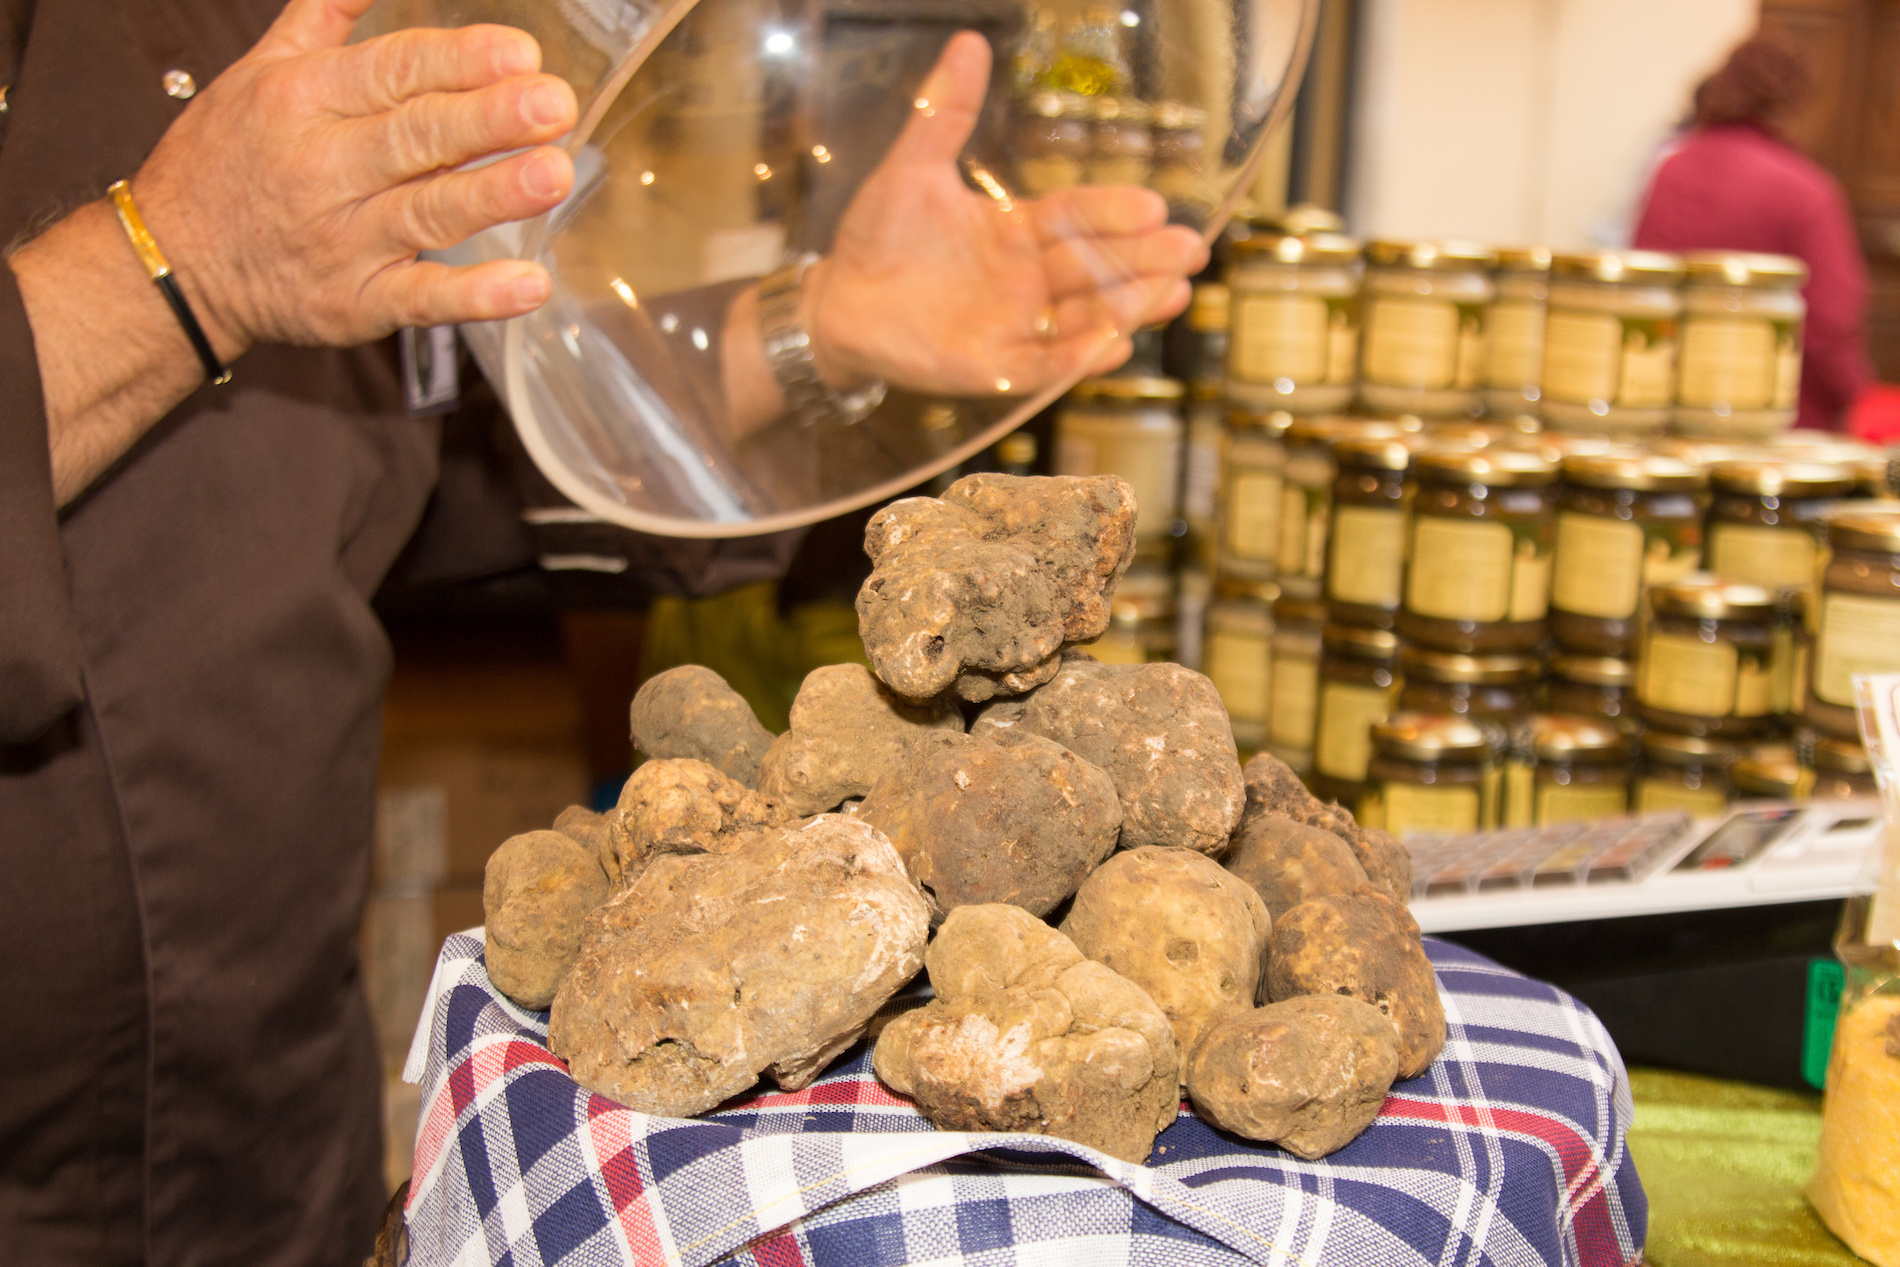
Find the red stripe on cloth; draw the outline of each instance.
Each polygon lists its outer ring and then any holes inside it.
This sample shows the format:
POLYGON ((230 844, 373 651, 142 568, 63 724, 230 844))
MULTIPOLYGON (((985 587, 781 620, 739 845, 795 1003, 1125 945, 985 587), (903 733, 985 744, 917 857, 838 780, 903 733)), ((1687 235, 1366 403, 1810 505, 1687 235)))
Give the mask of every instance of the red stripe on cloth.
POLYGON ((595 1155, 597 1171, 606 1185, 613 1212, 636 1264, 663 1262, 666 1258, 649 1200, 645 1196, 647 1185, 639 1170, 639 1153, 634 1140, 634 1113, 597 1095, 589 1097, 587 1129, 595 1155))
POLYGON ((783 1230, 766 1239, 754 1243, 750 1248, 755 1261, 762 1267, 807 1267, 809 1262, 794 1232, 783 1230))

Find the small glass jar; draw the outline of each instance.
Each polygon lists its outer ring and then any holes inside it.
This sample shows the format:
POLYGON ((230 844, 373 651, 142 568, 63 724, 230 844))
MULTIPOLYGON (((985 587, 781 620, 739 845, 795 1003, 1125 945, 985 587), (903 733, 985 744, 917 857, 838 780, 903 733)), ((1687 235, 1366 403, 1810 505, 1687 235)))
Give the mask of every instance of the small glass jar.
POLYGON ((1486 310, 1496 294, 1491 274, 1497 258, 1491 250, 1476 244, 1381 241, 1366 246, 1367 269, 1363 291, 1364 328, 1360 361, 1359 397, 1372 411, 1434 417, 1471 416, 1481 410, 1485 366, 1484 323, 1486 310))
POLYGON ((1784 589, 1777 593, 1777 616, 1771 656, 1771 712, 1779 716, 1799 716, 1806 703, 1814 638, 1809 618, 1810 598, 1806 590, 1784 589))
POLYGON ((1162 101, 1154 105, 1152 123, 1153 172, 1151 184, 1171 205, 1182 206, 1204 197, 1202 182, 1205 165, 1206 140, 1205 136, 1206 112, 1204 108, 1180 102, 1162 101))
MULTIPOLYGON (((1513 810, 1512 818, 1539 826, 1568 822, 1588 822, 1627 814, 1633 773, 1630 735, 1600 718, 1582 715, 1540 714, 1531 721, 1529 748, 1535 760, 1522 789, 1528 812, 1513 810)), ((1514 803, 1520 800, 1516 786, 1506 796, 1514 803)))
POLYGON ((1504 737, 1497 727, 1456 716, 1403 712, 1374 724, 1370 733, 1373 750, 1358 815, 1361 823, 1401 837, 1414 832, 1461 834, 1495 827, 1499 824, 1504 737))
POLYGON ((1880 795, 1870 759, 1863 746, 1855 740, 1823 735, 1815 738, 1812 755, 1813 783, 1811 794, 1814 800, 1838 800, 1876 797, 1880 795))
POLYGON ((1328 531, 1328 557, 1324 586, 1330 620, 1338 623, 1385 629, 1393 628, 1399 608, 1405 566, 1406 476, 1413 450, 1406 439, 1357 437, 1341 441, 1333 450, 1337 472, 1332 491, 1332 516, 1328 531))
POLYGON ((1085 183, 1102 186, 1147 184, 1154 167, 1155 154, 1152 130, 1152 111, 1148 104, 1134 98, 1103 96, 1091 98, 1090 109, 1092 124, 1085 183))
POLYGON ((1595 656, 1628 657, 1635 651, 1642 596, 1649 587, 1674 581, 1696 571, 1701 562, 1703 530, 1699 495, 1707 482, 1703 469, 1674 458, 1627 453, 1567 457, 1559 496, 1549 624, 1554 638, 1566 651, 1595 656))
POLYGON ((1286 438, 1293 417, 1283 412, 1263 413, 1231 409, 1226 416, 1219 499, 1219 574, 1270 581, 1280 572, 1281 544, 1286 534, 1282 519, 1285 500, 1288 453, 1286 438))
POLYGON ((1332 449, 1334 443, 1352 434, 1358 424, 1348 419, 1322 418, 1293 418, 1284 429, 1285 458, 1283 490, 1277 548, 1278 574, 1285 590, 1303 597, 1319 597, 1326 559, 1326 534, 1331 515, 1331 492, 1336 473, 1332 449))
POLYGON ((1543 666, 1536 657, 1520 655, 1460 655, 1406 645, 1401 652, 1399 665, 1403 686, 1398 700, 1401 711, 1467 716, 1511 726, 1528 720, 1535 713, 1543 666))
POLYGON ((1760 588, 1700 575, 1655 588, 1650 595, 1651 616, 1643 635, 1636 690, 1638 714, 1645 725, 1684 734, 1725 739, 1753 738, 1771 727, 1772 657, 1777 606, 1775 595, 1760 588))
POLYGON ((1397 672, 1398 639, 1392 632, 1328 624, 1322 632, 1314 747, 1315 793, 1347 805, 1356 803, 1371 752, 1370 733, 1372 725, 1395 710, 1400 687, 1397 672))
POLYGON ((1208 608, 1204 646, 1205 674, 1215 686, 1228 713, 1237 746, 1256 752, 1267 743, 1267 727, 1272 708, 1271 687, 1272 639, 1275 631, 1271 599, 1264 592, 1242 595, 1228 590, 1208 608))
POLYGON ((1825 729, 1834 734, 1856 733, 1854 674, 1900 672, 1900 513, 1870 510, 1836 515, 1826 525, 1829 553, 1822 581, 1810 693, 1809 716, 1820 710, 1832 714, 1825 729))
POLYGON ((1492 448, 1480 451, 1430 449, 1414 459, 1415 482, 1403 608, 1397 626, 1405 638, 1434 649, 1471 654, 1492 654, 1531 651, 1544 641, 1553 545, 1556 465, 1538 454, 1492 448))
POLYGON ((1358 304, 1361 245, 1354 239, 1332 234, 1300 236, 1257 233, 1232 245, 1227 280, 1231 295, 1231 327, 1228 354, 1228 391, 1234 402, 1261 409, 1282 409, 1306 415, 1344 410, 1352 402, 1359 339, 1358 304))
POLYGON ((1806 307, 1801 291, 1809 276, 1806 264, 1790 256, 1699 251, 1685 256, 1686 276, 1680 374, 1674 418, 1676 429, 1684 434, 1759 440, 1792 427, 1797 411, 1806 307))
POLYGON ((1137 548, 1139 557, 1163 559, 1171 552, 1184 428, 1180 411, 1186 388, 1178 380, 1152 377, 1108 377, 1081 381, 1070 393, 1057 416, 1054 473, 1068 476, 1117 475, 1128 481, 1135 494, 1137 513, 1137 548))
POLYGON ((1847 496, 1853 489, 1853 471, 1840 465, 1754 460, 1716 462, 1711 471, 1713 498, 1708 515, 1706 569, 1725 579, 1775 590, 1786 588, 1814 589, 1818 576, 1823 520, 1829 500, 1847 496))
POLYGON ((1174 577, 1166 568, 1152 564, 1139 564, 1130 568, 1117 584, 1110 606, 1110 628, 1087 650, 1096 659, 1105 663, 1136 664, 1173 660, 1176 643, 1174 577))
POLYGON ((1039 91, 1025 98, 1015 130, 1015 147, 1018 175, 1026 191, 1036 197, 1083 184, 1091 148, 1089 99, 1074 94, 1055 91, 1039 91))
POLYGON ((1634 713, 1633 688, 1636 676, 1634 663, 1626 659, 1559 654, 1550 660, 1546 704, 1551 712, 1595 717, 1606 721, 1627 733, 1633 733, 1638 725, 1634 713))
POLYGON ((1794 748, 1784 745, 1772 745, 1752 750, 1734 762, 1728 771, 1734 800, 1768 800, 1793 803, 1807 801, 1814 781, 1813 771, 1802 766, 1794 748))
POLYGON ((1191 383, 1224 387, 1232 296, 1224 282, 1209 281, 1194 283, 1188 317, 1188 326, 1192 339, 1188 377, 1191 383))
POLYGON ((1684 811, 1697 818, 1718 817, 1727 810, 1730 798, 1729 770, 1741 754, 1734 745, 1718 740, 1662 731, 1648 731, 1642 737, 1642 753, 1633 806, 1637 814, 1684 811))
POLYGON ((1496 296, 1486 313, 1484 395, 1486 412, 1493 416, 1506 418, 1535 413, 1540 398, 1544 335, 1552 255, 1544 246, 1499 249, 1495 278, 1496 296))
POLYGON ((1311 769, 1315 741, 1322 635, 1326 609, 1323 603, 1283 595, 1275 602, 1267 749, 1299 770, 1311 769))
POLYGON ((1218 565, 1220 485, 1227 433, 1222 392, 1218 384, 1196 382, 1190 385, 1177 502, 1185 531, 1177 554, 1182 566, 1212 573, 1218 565))
POLYGON ((1661 432, 1668 424, 1675 397, 1682 303, 1679 286, 1685 271, 1678 256, 1643 251, 1600 251, 1554 255, 1547 311, 1540 409, 1547 423, 1562 429, 1640 434, 1661 432))

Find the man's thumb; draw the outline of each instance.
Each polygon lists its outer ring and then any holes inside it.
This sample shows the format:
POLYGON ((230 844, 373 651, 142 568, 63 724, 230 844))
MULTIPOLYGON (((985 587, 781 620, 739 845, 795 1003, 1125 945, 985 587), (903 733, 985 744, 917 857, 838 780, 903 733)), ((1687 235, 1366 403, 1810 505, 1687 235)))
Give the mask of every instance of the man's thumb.
POLYGON ((284 55, 341 47, 348 39, 357 22, 376 0, 290 0, 258 45, 256 51, 284 55))
POLYGON ((974 129, 988 86, 992 57, 987 39, 973 31, 962 31, 951 38, 929 76, 918 89, 911 116, 886 159, 898 165, 954 163, 974 129))

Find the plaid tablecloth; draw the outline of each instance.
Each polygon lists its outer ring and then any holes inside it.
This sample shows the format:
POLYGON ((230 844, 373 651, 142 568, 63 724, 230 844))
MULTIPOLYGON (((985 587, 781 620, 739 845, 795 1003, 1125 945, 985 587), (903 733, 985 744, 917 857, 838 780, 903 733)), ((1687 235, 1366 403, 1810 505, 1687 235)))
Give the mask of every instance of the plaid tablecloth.
POLYGON ((546 1014, 521 1011, 488 984, 479 934, 447 939, 405 1074, 424 1088, 408 1217, 411 1264, 613 1267, 623 1264, 999 1264, 1627 1264, 1643 1247, 1648 1206, 1624 1141, 1632 1110, 1629 1083, 1611 1040, 1589 1010, 1566 995, 1450 944, 1427 938, 1450 1028, 1443 1055, 1423 1076, 1394 1086, 1375 1124, 1347 1147, 1315 1163, 1214 1130, 1184 1107, 1144 1167, 1039 1136, 939 1132, 877 1082, 862 1048, 803 1093, 759 1092, 699 1121, 637 1114, 578 1086, 546 1046, 546 1014))

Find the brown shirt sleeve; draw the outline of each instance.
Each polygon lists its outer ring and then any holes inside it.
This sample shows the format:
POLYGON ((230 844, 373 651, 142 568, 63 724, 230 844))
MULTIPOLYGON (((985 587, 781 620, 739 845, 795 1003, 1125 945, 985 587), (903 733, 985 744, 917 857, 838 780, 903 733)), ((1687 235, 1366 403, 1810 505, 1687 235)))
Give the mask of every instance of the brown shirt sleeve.
POLYGON ((57 520, 42 391, 32 333, 12 271, 0 263, 0 744, 30 743, 80 702, 82 691, 76 631, 57 520))

